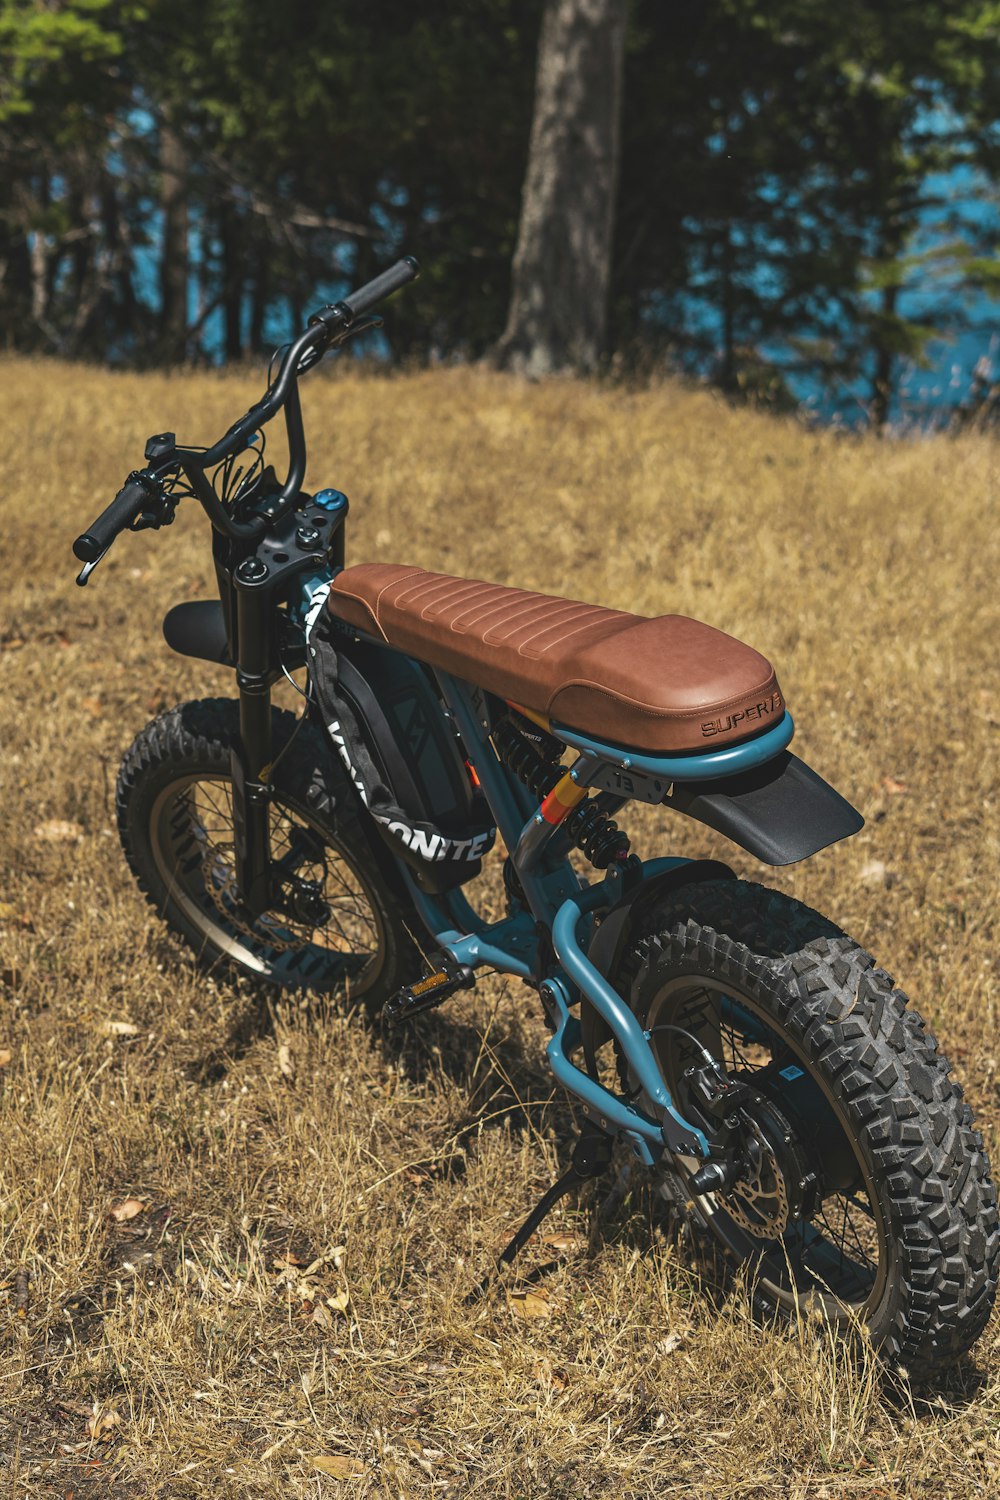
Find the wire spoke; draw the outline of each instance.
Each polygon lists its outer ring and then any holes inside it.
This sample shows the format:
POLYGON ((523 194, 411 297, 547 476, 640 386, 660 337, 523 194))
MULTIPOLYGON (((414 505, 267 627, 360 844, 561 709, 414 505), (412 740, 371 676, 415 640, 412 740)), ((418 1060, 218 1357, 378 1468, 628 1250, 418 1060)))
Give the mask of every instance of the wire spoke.
POLYGON ((308 965, 319 957, 345 972, 360 975, 377 955, 380 947, 380 925, 362 882, 339 848, 286 804, 276 799, 271 804, 270 849, 275 864, 286 860, 297 881, 312 883, 330 914, 318 926, 292 911, 271 910, 254 919, 243 909, 237 892, 232 783, 222 776, 195 777, 180 788, 163 819, 173 845, 173 877, 212 921, 221 921, 234 938, 264 952, 308 965))

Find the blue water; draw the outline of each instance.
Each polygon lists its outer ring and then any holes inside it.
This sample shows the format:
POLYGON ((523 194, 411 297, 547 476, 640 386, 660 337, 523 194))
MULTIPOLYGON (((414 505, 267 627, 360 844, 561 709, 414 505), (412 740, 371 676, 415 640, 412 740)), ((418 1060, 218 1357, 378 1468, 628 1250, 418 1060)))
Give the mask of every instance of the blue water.
MULTIPOLYGON (((910 251, 923 259, 912 266, 899 300, 902 317, 934 326, 952 325, 948 334, 927 341, 921 361, 903 361, 899 367, 890 421, 898 430, 938 426, 968 398, 975 371, 990 383, 1000 381, 1000 302, 980 291, 970 295, 963 289, 960 263, 946 251, 953 234, 942 226, 941 207, 927 210, 925 222, 910 251)), ((865 423, 871 394, 870 371, 852 383, 827 386, 817 374, 789 369, 785 373, 786 384, 804 410, 823 422, 852 426, 865 423)), ((1000 208, 982 176, 965 167, 926 181, 927 194, 947 201, 950 213, 978 231, 1000 239, 1000 208)), ((156 307, 161 223, 158 207, 151 200, 148 206, 148 240, 136 255, 137 295, 151 308, 156 307)), ((315 287, 309 308, 343 296, 354 283, 355 247, 346 241, 337 251, 329 280, 315 287)), ((696 288, 672 309, 710 345, 722 323, 714 306, 696 288)), ((289 299, 277 298, 268 309, 264 326, 265 342, 278 348, 297 333, 289 299)), ((198 340, 202 353, 213 362, 223 362, 224 318, 219 308, 202 319, 198 340)), ((206 251, 214 258, 219 247, 206 243, 197 217, 192 220, 190 244, 193 265, 197 266, 206 251)), ((362 352, 391 359, 391 317, 388 335, 368 335, 362 352)), ((778 294, 772 267, 762 258, 754 289, 769 297, 778 294)), ((775 344, 761 347, 760 353, 780 370, 792 362, 794 350, 775 344)), ((203 317, 197 278, 192 274, 189 289, 189 324, 194 325, 203 317)), ((722 349, 703 357, 701 373, 708 373, 722 349)), ((243 310, 245 330, 250 323, 249 299, 243 310)))

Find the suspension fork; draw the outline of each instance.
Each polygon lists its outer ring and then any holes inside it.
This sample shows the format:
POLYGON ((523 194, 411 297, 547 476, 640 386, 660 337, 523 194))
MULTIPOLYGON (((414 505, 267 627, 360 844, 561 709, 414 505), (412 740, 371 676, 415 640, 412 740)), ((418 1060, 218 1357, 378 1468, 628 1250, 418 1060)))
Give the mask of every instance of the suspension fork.
POLYGON ((272 742, 271 687, 274 675, 271 594, 268 569, 257 556, 248 557, 233 572, 233 584, 236 603, 240 736, 231 753, 236 880, 242 902, 255 917, 261 915, 271 904, 270 875, 270 822, 272 742))
POLYGON ((237 889, 244 906, 256 917, 274 905, 288 872, 287 865, 273 871, 270 858, 269 811, 272 798, 271 773, 273 766, 271 688, 282 672, 278 603, 295 597, 297 611, 288 617, 300 626, 317 589, 329 584, 333 569, 343 566, 344 548, 343 528, 349 506, 346 495, 328 488, 313 497, 301 495, 295 510, 271 524, 254 551, 236 564, 222 542, 215 554, 218 580, 226 619, 230 657, 235 660, 239 693, 240 735, 231 755, 237 889))

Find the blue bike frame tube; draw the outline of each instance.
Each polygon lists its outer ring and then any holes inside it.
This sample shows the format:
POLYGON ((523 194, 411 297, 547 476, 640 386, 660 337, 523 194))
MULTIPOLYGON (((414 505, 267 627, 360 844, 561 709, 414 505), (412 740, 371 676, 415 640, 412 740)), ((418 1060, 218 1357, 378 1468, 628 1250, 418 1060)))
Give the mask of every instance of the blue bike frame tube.
MULTIPOLYGON (((514 788, 523 791, 522 785, 509 775, 490 744, 488 728, 478 717, 469 685, 439 670, 436 675, 443 695, 462 739, 469 762, 475 769, 508 851, 514 852, 526 827, 531 825, 537 813, 537 804, 532 804, 531 814, 526 824, 523 805, 514 788)), ((548 869, 531 867, 518 872, 527 902, 536 918, 547 925, 563 899, 579 891, 579 882, 567 859, 554 861, 548 869)))
POLYGON ((791 716, 787 711, 778 723, 753 739, 710 752, 660 757, 646 755, 622 746, 601 742, 553 722, 551 732, 568 745, 617 767, 639 771, 670 782, 719 779, 751 770, 780 754, 789 745, 794 733, 794 724, 791 716))
POLYGON ((672 1151, 685 1155, 709 1156, 708 1140, 702 1131, 685 1120, 675 1109, 671 1095, 664 1084, 646 1035, 631 1009, 586 957, 577 940, 576 930, 582 914, 580 900, 567 900, 559 909, 552 927, 553 946, 566 974, 593 1005, 621 1045, 643 1091, 667 1115, 663 1127, 663 1138, 672 1151))

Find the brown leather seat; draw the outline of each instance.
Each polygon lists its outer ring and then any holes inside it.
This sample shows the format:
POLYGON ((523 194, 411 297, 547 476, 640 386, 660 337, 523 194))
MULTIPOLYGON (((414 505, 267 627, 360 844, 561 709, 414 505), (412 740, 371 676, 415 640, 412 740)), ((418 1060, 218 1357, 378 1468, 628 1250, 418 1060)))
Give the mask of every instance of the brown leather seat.
POLYGON ((332 585, 328 604, 334 615, 407 653, 583 733, 652 754, 710 750, 768 727, 779 720, 785 708, 773 669, 763 655, 726 634, 690 618, 673 615, 648 618, 616 610, 395 564, 361 564, 342 571, 332 585))

